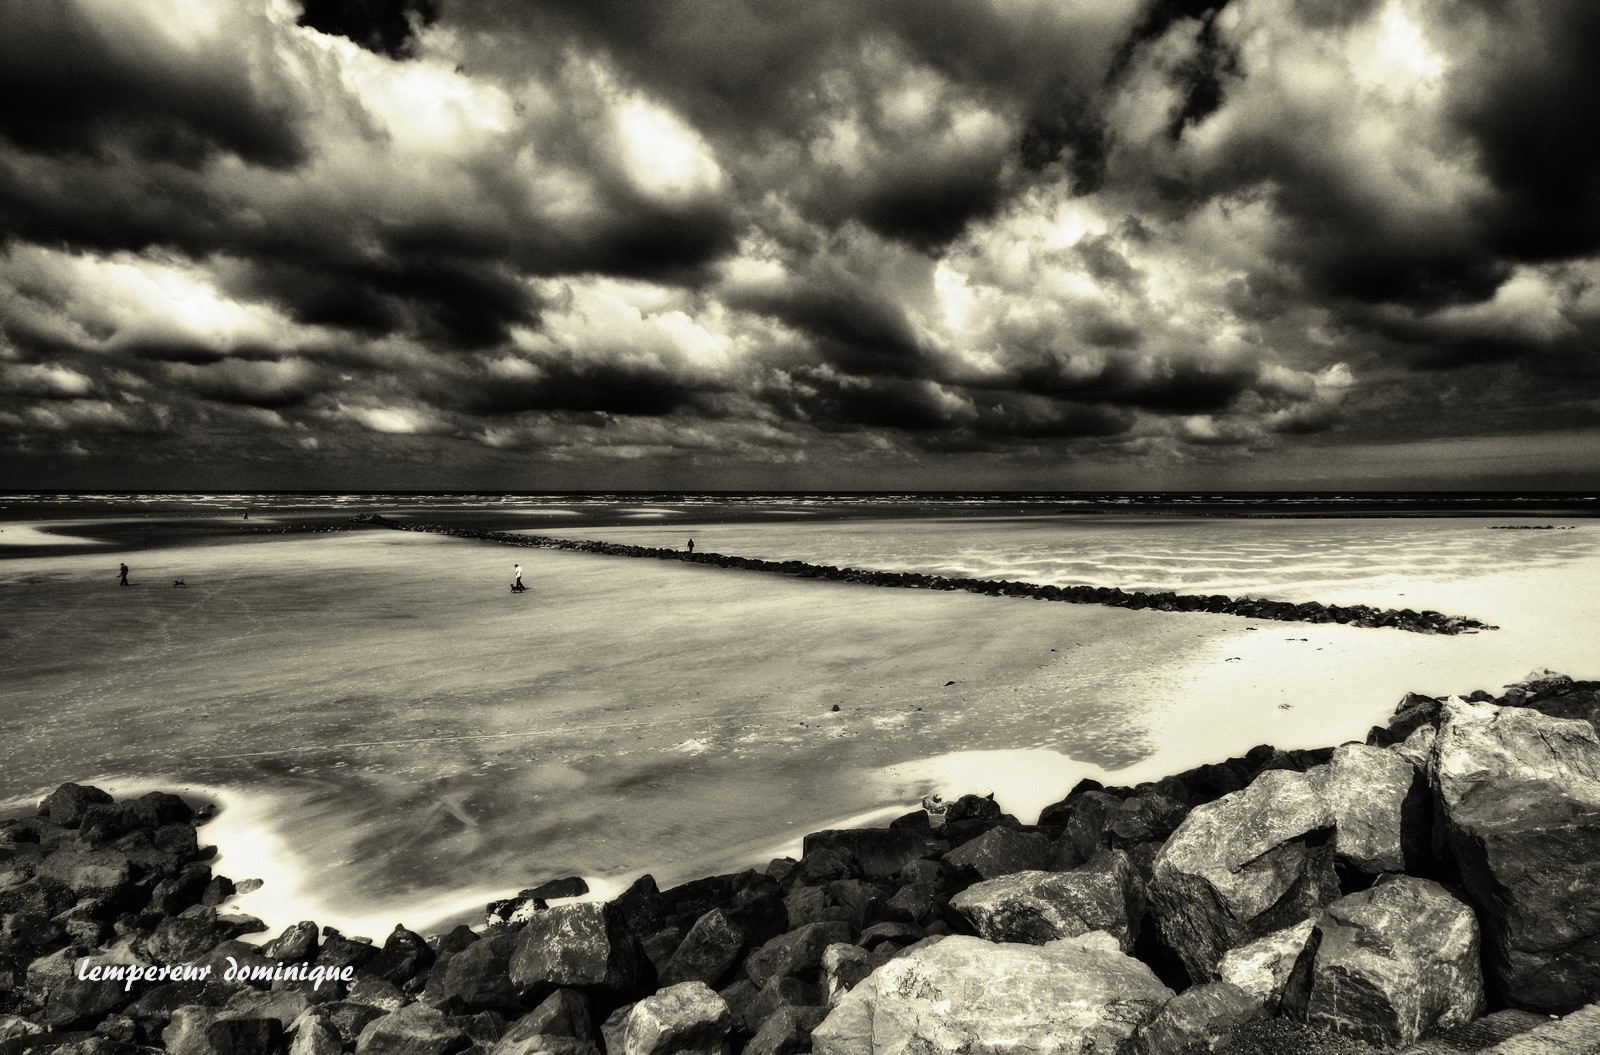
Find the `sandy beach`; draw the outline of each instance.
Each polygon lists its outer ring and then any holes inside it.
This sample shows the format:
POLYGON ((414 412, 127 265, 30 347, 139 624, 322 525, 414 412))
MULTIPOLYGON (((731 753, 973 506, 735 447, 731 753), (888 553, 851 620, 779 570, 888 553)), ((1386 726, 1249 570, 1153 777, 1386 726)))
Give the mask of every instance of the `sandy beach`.
POLYGON ((617 882, 647 870, 666 880, 765 860, 819 826, 902 809, 928 792, 992 791, 1025 821, 1086 774, 1115 774, 1123 783, 1238 753, 1260 742, 1305 747, 1360 736, 1410 687, 1442 692, 1502 684, 1524 673, 1531 655, 1556 668, 1587 663, 1583 635, 1550 630, 1595 624, 1594 563, 1509 570, 1455 585, 1455 609, 1491 614, 1501 631, 1458 638, 853 586, 675 564, 510 548, 483 542, 375 529, 324 535, 241 538, 131 551, 25 556, 0 562, 7 605, 4 736, 14 746, 2 793, 16 805, 69 778, 121 793, 152 786, 206 791, 228 805, 206 833, 222 845, 226 872, 268 880, 240 906, 274 923, 307 917, 361 931, 402 921, 419 928, 462 916, 497 895, 564 873, 617 882), (512 563, 522 562, 530 592, 508 593, 512 563), (132 588, 116 586, 116 562, 132 566, 132 588))

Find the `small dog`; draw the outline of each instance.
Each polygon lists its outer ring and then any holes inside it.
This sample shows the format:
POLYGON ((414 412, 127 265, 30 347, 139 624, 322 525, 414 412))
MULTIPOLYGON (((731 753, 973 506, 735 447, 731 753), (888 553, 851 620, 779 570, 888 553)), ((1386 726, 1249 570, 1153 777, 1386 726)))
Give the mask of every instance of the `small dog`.
POLYGON ((175 588, 187 588, 186 582, 182 580, 174 580, 173 584, 175 588))

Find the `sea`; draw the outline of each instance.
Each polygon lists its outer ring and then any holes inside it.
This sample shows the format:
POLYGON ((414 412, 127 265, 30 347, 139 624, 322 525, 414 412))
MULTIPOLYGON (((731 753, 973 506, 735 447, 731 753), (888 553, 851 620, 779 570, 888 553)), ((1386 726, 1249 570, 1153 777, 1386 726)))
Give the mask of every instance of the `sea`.
POLYGON ((1538 667, 1600 678, 1593 645, 1600 623, 1600 496, 1590 493, 316 493, 0 492, 0 811, 22 812, 67 779, 126 794, 163 787, 223 805, 204 833, 221 848, 218 871, 265 882, 239 904, 275 928, 305 918, 378 937, 397 921, 421 930, 477 920, 486 901, 559 875, 582 875, 599 897, 648 870, 664 884, 797 853, 803 833, 832 825, 884 822, 932 794, 991 793, 1024 822, 1083 776, 1130 783, 1269 743, 1292 748, 1357 739, 1408 690, 1441 695, 1502 687, 1538 667), (359 512, 399 521, 625 543, 780 560, 1026 582, 1432 609, 1482 620, 1497 629, 1456 637, 823 583, 685 564, 558 552, 353 525, 359 512), (527 567, 529 595, 505 590, 513 561, 527 567), (118 564, 132 567, 133 590, 116 585, 118 564))

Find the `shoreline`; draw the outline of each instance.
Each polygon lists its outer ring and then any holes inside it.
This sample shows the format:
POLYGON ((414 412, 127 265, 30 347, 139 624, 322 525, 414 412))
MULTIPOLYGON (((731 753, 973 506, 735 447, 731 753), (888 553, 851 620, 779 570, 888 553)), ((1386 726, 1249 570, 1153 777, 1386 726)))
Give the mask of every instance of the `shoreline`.
MULTIPOLYGON (((70 783, 45 798, 36 817, 0 822, 11 871, 0 957, 21 974, 0 996, 0 1041, 11 1055, 103 1038, 94 1055, 131 1055, 135 1045, 192 1053, 194 1023, 206 1038, 259 1022, 253 1055, 271 1055, 327 1031, 325 1052, 400 1055, 421 1037, 463 1037, 501 1055, 559 1051, 572 1055, 667 1055, 682 1048, 634 1046, 629 1023, 665 1008, 736 1052, 863 1055, 877 1050, 873 1029, 961 1031, 980 1045, 990 1024, 1058 1040, 1076 1024, 1001 1013, 1032 984, 1054 987, 1106 971, 1121 981, 1087 1007, 1097 1037, 1109 1029, 1142 1055, 1176 1055, 1200 1036, 1213 1052, 1253 1052, 1266 1042, 1357 1042, 1349 1051, 1397 1050, 1425 1036, 1473 1028, 1502 1038, 1537 1029, 1588 1027, 1584 1005, 1600 999, 1600 941, 1547 945, 1499 901, 1483 901, 1484 869, 1502 867, 1471 855, 1472 838, 1521 839, 1564 824, 1561 846, 1600 827, 1581 815, 1541 821, 1538 803, 1574 794, 1600 814, 1600 787, 1573 786, 1565 766, 1600 772, 1600 685, 1540 671, 1498 695, 1405 696, 1387 722, 1342 747, 1284 751, 1269 747, 1126 787, 1084 778, 1027 824, 979 794, 926 803, 880 827, 844 826, 809 832, 798 856, 776 857, 764 868, 687 880, 662 890, 648 875, 601 889, 573 876, 488 904, 480 925, 427 937, 398 925, 382 943, 301 922, 270 939, 245 910, 251 884, 213 874, 228 864, 198 842, 230 813, 154 791, 123 800, 70 783), (953 1024, 904 1017, 893 978, 916 971, 932 998, 1005 957, 1020 964, 1035 956, 1068 957, 1076 974, 1017 985, 959 1010, 953 1024), (118 986, 83 975, 78 966, 224 966, 224 960, 269 984, 118 986), (1272 880, 1298 891, 1290 916, 1231 887, 1230 841, 1259 839, 1249 856, 1276 855, 1272 880), (1489 814, 1453 789, 1462 778, 1524 797, 1530 818, 1489 814), (312 986, 271 973, 272 958, 306 968, 349 969, 354 981, 312 986), (1436 931, 1445 917, 1472 922, 1473 943, 1454 953, 1436 931), (1363 1004, 1341 1003, 1322 989, 1366 970, 1363 1004), (1409 805, 1422 787, 1439 806, 1442 829, 1409 805), (1344 950, 1340 926, 1384 934, 1344 950), (1371 915, 1369 905, 1413 898, 1399 915, 1371 915), (1527 965, 1534 954, 1563 963, 1558 977, 1527 965), (1211 876, 1204 900, 1187 886, 1189 873, 1211 876), (66 890, 80 907, 41 916, 66 890), (330 1014, 362 1007, 353 1028, 330 1014), (1394 1017, 1422 992, 1425 1007, 1394 1017)), ((1580 903, 1563 891, 1578 873, 1600 881, 1600 856, 1566 854, 1557 874, 1496 873, 1502 895, 1588 933, 1580 903)))

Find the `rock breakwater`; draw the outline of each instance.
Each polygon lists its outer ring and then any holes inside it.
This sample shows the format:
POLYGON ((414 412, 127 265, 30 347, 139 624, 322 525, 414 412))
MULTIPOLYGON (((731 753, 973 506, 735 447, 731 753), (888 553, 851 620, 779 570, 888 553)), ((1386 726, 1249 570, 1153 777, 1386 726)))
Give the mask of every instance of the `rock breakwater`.
POLYGON ((350 518, 353 522, 407 531, 423 532, 524 547, 679 562, 881 587, 957 591, 994 596, 1172 612, 1202 612, 1265 620, 1318 623, 1336 623, 1368 628, 1392 628, 1414 633, 1447 635, 1499 629, 1476 619, 1442 614, 1433 610, 1382 609, 1366 605, 1325 605, 1316 601, 1299 603, 1270 599, 1123 590, 1117 587, 1065 586, 820 565, 796 560, 773 561, 701 551, 689 551, 508 532, 488 531, 390 519, 376 514, 359 514, 350 518))
POLYGON ((805 839, 801 857, 662 890, 646 875, 610 902, 586 902, 581 879, 556 880, 489 906, 483 924, 425 938, 399 925, 380 942, 301 922, 258 946, 241 940, 264 926, 227 908, 235 883, 213 873, 200 839, 207 810, 160 792, 121 802, 93 788, 64 784, 30 816, 0 823, 0 1055, 340 1055, 805 1055, 898 1055, 911 1052, 1083 1052, 1164 1055, 1282 1051, 1516 1052, 1525 1033, 1540 1051, 1590 1051, 1600 989, 1600 684, 1543 672, 1503 691, 1445 698, 1411 694, 1363 742, 1301 752, 1263 748, 1132 788, 1082 782, 1027 824, 985 796, 931 802, 879 829, 818 831, 805 839))

